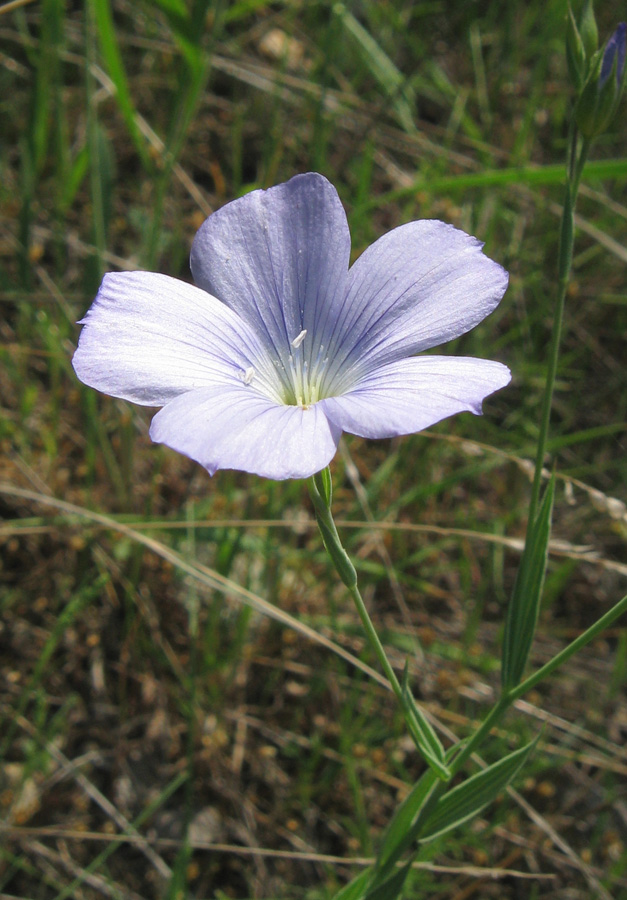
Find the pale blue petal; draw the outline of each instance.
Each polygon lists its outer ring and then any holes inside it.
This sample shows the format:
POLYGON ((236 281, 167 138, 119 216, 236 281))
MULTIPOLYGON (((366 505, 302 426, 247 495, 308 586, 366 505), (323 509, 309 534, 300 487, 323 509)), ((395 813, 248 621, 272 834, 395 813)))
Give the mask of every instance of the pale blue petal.
POLYGON ((183 392, 235 379, 242 379, 251 367, 259 369, 260 343, 250 328, 231 310, 215 298, 196 287, 164 275, 142 272, 106 274, 96 299, 85 317, 73 365, 80 380, 102 392, 140 404, 159 406, 183 392))
POLYGON ((334 187, 321 175, 309 173, 267 190, 256 190, 226 205, 209 217, 196 235, 191 251, 191 267, 196 284, 216 296, 245 319, 266 343, 269 355, 277 365, 289 365, 293 341, 306 331, 299 353, 309 360, 314 359, 333 331, 345 294, 350 251, 350 236, 344 210, 334 187))
POLYGON ((249 386, 235 384, 220 388, 209 388, 184 394, 171 401, 153 419, 150 431, 150 437, 197 461, 212 474, 219 469, 235 469, 277 480, 308 477, 326 467, 335 454, 342 430, 328 421, 320 404, 307 409, 295 406, 276 405, 249 386))
POLYGON ((366 250, 350 269, 346 299, 337 323, 337 337, 330 353, 334 357, 333 373, 354 371, 357 376, 379 365, 440 345, 470 330, 485 318, 499 303, 507 287, 508 275, 502 267, 484 255, 480 241, 451 226, 435 220, 422 220, 403 225, 384 235, 366 250))
POLYGON ((481 414, 482 399, 509 383, 511 375, 507 367, 495 361, 458 357, 423 356, 398 361, 386 365, 364 377, 351 391, 342 396, 325 399, 320 403, 329 419, 344 431, 367 438, 383 438, 418 432, 451 415, 464 411, 481 414))

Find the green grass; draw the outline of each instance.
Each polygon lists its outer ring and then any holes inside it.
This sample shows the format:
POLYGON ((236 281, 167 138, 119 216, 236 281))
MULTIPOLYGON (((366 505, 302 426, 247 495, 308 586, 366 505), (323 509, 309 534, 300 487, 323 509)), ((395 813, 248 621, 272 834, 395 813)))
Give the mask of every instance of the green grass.
MULTIPOLYGON (((108 268, 147 268, 189 280, 188 253, 194 233, 208 212, 246 191, 314 168, 333 180, 348 211, 355 256, 383 232, 414 217, 441 218, 476 234, 511 274, 509 291, 496 314, 445 352, 500 358, 514 370, 514 384, 488 401, 483 419, 460 415, 421 435, 381 443, 351 439, 334 463, 335 510, 375 621, 399 671, 407 655, 415 693, 444 728, 462 736, 483 714, 499 680, 498 656, 505 604, 513 585, 529 492, 525 463, 534 453, 552 313, 566 125, 571 96, 562 46, 565 3, 327 2, 88 0, 84 5, 42 0, 0 12, 0 506, 2 677, 0 681, 0 894, 32 898, 330 898, 373 850, 396 805, 421 771, 388 692, 371 674, 377 663, 364 644, 359 623, 321 548, 305 487, 222 471, 212 479, 192 463, 148 441, 148 412, 98 395, 76 382, 70 362, 81 318, 108 268)), ((513 713, 485 750, 489 762, 533 739, 544 722, 540 745, 517 787, 524 798, 504 797, 480 821, 429 845, 407 889, 407 897, 627 897, 627 863, 621 802, 627 769, 624 747, 626 636, 619 623, 513 713)), ((585 171, 549 449, 558 474, 552 551, 533 665, 541 665, 624 593, 626 524, 625 497, 627 395, 624 389, 626 125, 621 111, 585 171)), ((603 40, 615 28, 610 5, 597 10, 603 40)))

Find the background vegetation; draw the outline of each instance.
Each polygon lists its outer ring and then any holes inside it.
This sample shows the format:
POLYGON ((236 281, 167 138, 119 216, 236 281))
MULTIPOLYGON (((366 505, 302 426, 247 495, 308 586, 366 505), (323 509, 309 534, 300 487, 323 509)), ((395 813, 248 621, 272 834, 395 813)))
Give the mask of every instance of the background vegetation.
MULTIPOLYGON (((450 2, 206 0, 20 0, 0 8, 0 512, 1 646, 0 709, 0 892, 22 898, 326 898, 372 853, 379 832, 421 768, 386 691, 363 668, 370 664, 355 614, 322 551, 304 486, 221 471, 211 480, 200 467, 148 441, 150 413, 98 395, 78 383, 69 365, 81 318, 107 269, 145 268, 189 279, 188 253, 195 230, 212 210, 254 186, 269 186, 302 171, 319 170, 335 183, 349 214, 355 257, 382 232, 413 218, 438 217, 474 233, 511 273, 510 289, 496 314, 445 351, 501 359, 514 370, 514 384, 488 401, 483 419, 461 415, 423 434, 392 441, 347 440, 335 462, 336 510, 378 626, 399 667, 408 654, 415 691, 442 728, 461 734, 482 713, 498 682, 499 636, 521 544, 554 294, 558 215, 570 93, 563 50, 564 0, 450 2)), ((626 701, 627 633, 615 627, 508 717, 511 731, 494 736, 493 758, 543 730, 538 750, 521 783, 480 821, 428 847, 407 895, 416 898, 627 898, 626 701)), ((542 663, 623 593, 626 568, 624 335, 626 323, 625 115, 620 113, 584 174, 577 243, 550 447, 559 478, 549 576, 533 663, 542 663)), ((603 41, 617 25, 611 3, 596 10, 603 41)))

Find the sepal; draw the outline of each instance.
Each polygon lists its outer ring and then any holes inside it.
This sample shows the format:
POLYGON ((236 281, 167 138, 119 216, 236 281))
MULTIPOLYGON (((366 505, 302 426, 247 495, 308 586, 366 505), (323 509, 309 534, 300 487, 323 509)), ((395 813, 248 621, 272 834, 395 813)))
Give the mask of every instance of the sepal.
POLYGON ((594 13, 593 4, 592 0, 586 0, 581 13, 579 24, 579 31, 584 47, 586 58, 591 59, 598 49, 598 30, 594 13))
POLYGON ((570 78, 574 85, 578 94, 584 84, 587 66, 587 57, 583 41, 581 36, 571 8, 569 6, 567 23, 566 28, 566 57, 570 78))

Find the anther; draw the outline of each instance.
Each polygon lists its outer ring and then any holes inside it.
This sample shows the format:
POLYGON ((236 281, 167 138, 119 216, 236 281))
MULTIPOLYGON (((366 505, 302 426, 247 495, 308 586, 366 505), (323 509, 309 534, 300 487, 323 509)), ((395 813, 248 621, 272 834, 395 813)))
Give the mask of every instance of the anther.
POLYGON ((301 345, 307 333, 307 329, 301 331, 295 339, 291 341, 291 346, 296 349, 301 345))

